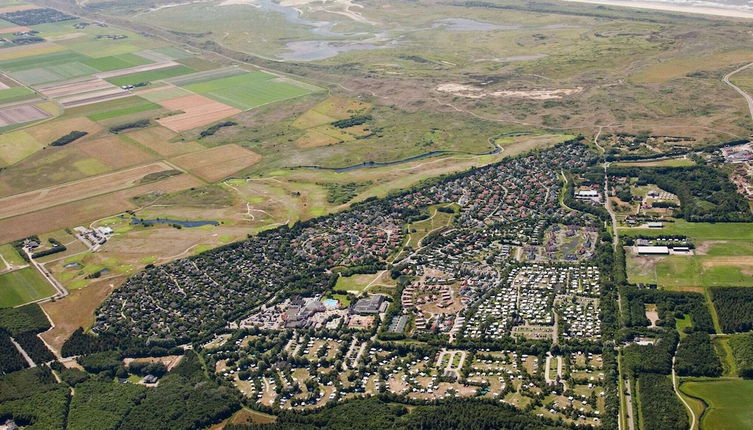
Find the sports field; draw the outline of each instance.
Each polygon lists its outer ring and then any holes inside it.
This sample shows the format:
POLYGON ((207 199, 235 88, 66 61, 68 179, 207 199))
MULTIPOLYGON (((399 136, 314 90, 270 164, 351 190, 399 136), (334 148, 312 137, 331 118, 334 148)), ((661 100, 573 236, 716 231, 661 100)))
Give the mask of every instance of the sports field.
POLYGON ((186 89, 206 96, 239 109, 245 110, 275 102, 289 99, 311 93, 312 90, 295 84, 291 81, 282 80, 273 75, 262 72, 251 72, 244 74, 185 85, 186 89))
POLYGON ((0 275, 0 307, 12 307, 24 304, 33 301, 48 297, 54 294, 54 288, 32 267, 22 269, 0 275))
POLYGON ((753 380, 733 380, 724 380, 689 381, 681 384, 681 390, 691 396, 702 399, 706 403, 707 408, 701 419, 701 430, 747 430, 753 428, 753 409, 750 404, 750 400, 753 396, 753 380))

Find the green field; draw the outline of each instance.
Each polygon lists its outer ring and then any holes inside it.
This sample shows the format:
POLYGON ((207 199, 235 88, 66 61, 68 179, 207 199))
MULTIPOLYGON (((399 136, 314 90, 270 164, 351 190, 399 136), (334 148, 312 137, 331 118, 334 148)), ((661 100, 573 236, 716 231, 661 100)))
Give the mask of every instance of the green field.
POLYGON ((81 62, 74 61, 43 67, 37 67, 10 73, 10 76, 19 81, 29 85, 33 85, 59 81, 90 75, 99 71, 81 62))
POLYGON ((627 264, 628 279, 632 283, 654 283, 664 288, 673 288, 693 286, 700 287, 725 286, 753 286, 753 277, 741 266, 714 261, 714 257, 700 256, 670 256, 662 257, 638 258, 629 254, 627 264))
POLYGON ((681 386, 681 390, 688 395, 702 399, 706 403, 707 408, 701 420, 701 430, 747 430, 753 428, 753 407, 751 407, 750 400, 753 396, 753 380, 704 380, 684 382, 681 386))
POLYGON ((8 133, 0 134, 0 166, 13 164, 29 156, 43 148, 42 144, 29 134, 23 131, 15 131, 8 133))
POLYGON ((620 233, 627 236, 635 236, 642 235, 649 236, 672 235, 684 235, 699 240, 703 239, 710 240, 753 240, 753 223, 691 223, 678 219, 671 223, 664 223, 664 228, 660 229, 634 228, 621 228, 620 233))
POLYGON ((3 71, 14 72, 36 68, 51 67, 73 62, 85 62, 90 58, 72 51, 61 51, 53 53, 31 56, 0 62, 0 67, 3 71))
POLYGON ((0 103, 8 103, 23 100, 32 97, 35 93, 31 90, 25 87, 15 87, 11 88, 0 90, 0 103))
POLYGON ((151 61, 137 55, 128 53, 126 54, 97 58, 93 58, 85 61, 83 63, 88 66, 103 72, 116 70, 143 65, 152 63, 151 61))
POLYGON ((100 121, 119 117, 131 114, 161 109, 161 106, 138 97, 130 97, 134 99, 132 106, 120 107, 115 109, 102 111, 88 116, 88 118, 94 121, 100 121))
POLYGON ((12 307, 51 296, 55 292, 52 286, 32 267, 22 269, 0 275, 0 307, 12 307))
POLYGON ((117 86, 132 85, 144 82, 151 82, 177 76, 193 73, 194 70, 185 66, 177 66, 155 70, 136 73, 107 79, 107 81, 117 86))
MULTIPOLYGON (((19 255, 15 248, 13 248, 11 244, 6 244, 4 245, 0 245, 0 254, 5 261, 10 264, 15 266, 19 266, 27 264, 23 258, 19 255)), ((2 262, 0 259, 0 270, 6 269, 2 262)))
POLYGON ((343 292, 352 291, 362 292, 368 284, 372 282, 379 274, 358 274, 346 277, 342 276, 338 277, 337 282, 333 289, 333 291, 343 292))
POLYGON ((273 75, 262 72, 251 72, 239 75, 186 85, 184 88, 206 96, 240 109, 245 110, 271 103, 309 94, 313 91, 278 79, 273 75))
POLYGON ((454 214, 443 212, 439 212, 436 207, 429 208, 430 218, 413 223, 408 225, 408 231, 410 235, 410 240, 407 245, 413 249, 418 249, 421 240, 433 231, 451 224, 454 214))

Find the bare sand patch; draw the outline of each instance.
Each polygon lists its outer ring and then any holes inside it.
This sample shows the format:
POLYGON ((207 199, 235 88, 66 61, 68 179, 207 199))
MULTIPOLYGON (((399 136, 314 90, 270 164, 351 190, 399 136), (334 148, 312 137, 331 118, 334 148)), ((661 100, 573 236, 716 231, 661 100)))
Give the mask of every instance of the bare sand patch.
POLYGON ((584 90, 582 87, 553 89, 527 89, 503 90, 489 91, 484 89, 469 85, 453 83, 448 83, 437 86, 437 91, 463 97, 475 99, 479 99, 488 97, 525 98, 523 99, 541 100, 558 99, 580 93, 584 90))

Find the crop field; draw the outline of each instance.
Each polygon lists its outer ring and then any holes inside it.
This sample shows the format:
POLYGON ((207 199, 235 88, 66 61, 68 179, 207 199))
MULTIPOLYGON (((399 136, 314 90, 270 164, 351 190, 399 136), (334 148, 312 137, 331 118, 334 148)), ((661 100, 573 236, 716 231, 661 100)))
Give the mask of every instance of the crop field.
POLYGON ((23 105, 16 105, 3 108, 0 108, 0 127, 30 122, 43 119, 50 117, 49 113, 33 104, 27 104, 23 105))
POLYGON ((140 83, 157 81, 172 77, 193 73, 194 70, 182 65, 165 68, 140 72, 115 77, 107 79, 107 81, 117 86, 134 85, 140 83))
POLYGON ((101 72, 106 72, 144 65, 151 63, 150 59, 145 58, 136 54, 127 53, 125 54, 90 59, 82 62, 84 64, 101 72))
POLYGON ((0 166, 5 166, 13 164, 20 161, 38 151, 42 149, 43 145, 41 144, 28 133, 24 131, 16 131, 0 135, 0 166))
POLYGON ((131 166, 139 165, 155 160, 155 156, 143 150, 138 146, 128 141, 122 134, 118 136, 109 136, 89 141, 79 146, 80 151, 89 156, 104 163, 109 169, 116 170, 131 166))
POLYGON ((0 219, 6 218, 94 196, 99 195, 134 186, 146 175, 172 169, 167 165, 161 162, 95 177, 76 182, 33 191, 28 193, 18 194, 0 199, 0 219))
POLYGON ((184 88, 230 105, 242 110, 247 110, 260 106, 309 94, 312 90, 298 85, 292 81, 283 80, 273 75, 262 72, 251 72, 245 74, 185 85, 184 88))
POLYGON ((202 184, 199 180, 189 175, 178 175, 159 181, 124 189, 106 194, 62 204, 22 215, 0 220, 0 243, 4 243, 33 234, 39 234, 49 231, 82 224, 127 210, 135 209, 136 207, 129 199, 158 190, 167 193, 174 192, 198 186, 202 184))
POLYGON ((153 88, 143 91, 137 92, 138 96, 155 103, 159 103, 167 100, 174 99, 185 96, 194 95, 190 92, 179 87, 174 87, 170 86, 168 87, 163 87, 153 88))
POLYGON ((703 400, 707 406, 701 421, 701 430, 740 430, 753 428, 753 410, 750 406, 749 400, 753 394, 753 381, 747 380, 724 380, 684 381, 680 388, 685 394, 703 400))
POLYGON ((98 70, 77 61, 70 61, 45 67, 37 67, 9 73, 9 75, 15 79, 28 85, 35 85, 66 80, 79 77, 87 76, 96 73, 98 70))
MULTIPOLYGON (((5 70, 10 70, 6 68, 6 61, 16 60, 34 56, 43 55, 64 51, 65 48, 56 44, 47 42, 43 42, 29 46, 21 46, 6 48, 0 50, 0 69, 5 70)), ((32 64, 36 64, 35 62, 31 62, 32 64)))
POLYGON ((240 113, 240 110, 200 95, 190 95, 168 100, 164 100, 160 104, 166 108, 177 111, 182 111, 183 113, 166 117, 158 120, 161 125, 174 131, 179 132, 210 124, 221 119, 240 113))
POLYGON ((96 113, 89 115, 88 118, 94 121, 102 121, 132 114, 161 109, 161 106, 139 97, 129 97, 127 100, 131 101, 128 105, 109 110, 100 111, 96 113))
POLYGON ((54 289, 39 273, 36 269, 29 267, 0 275, 0 307, 12 307, 48 297, 54 294, 54 289))
POLYGON ((101 126, 94 122, 86 118, 77 117, 79 118, 65 118, 57 119, 48 123, 28 128, 26 131, 42 144, 46 146, 61 136, 75 130, 84 131, 92 135, 98 133, 104 129, 101 126))
POLYGON ((173 163, 209 181, 217 181, 244 169, 260 161, 262 157, 259 155, 235 144, 229 144, 179 156, 170 160, 173 163))
POLYGON ((0 104, 14 102, 23 100, 34 97, 34 92, 25 87, 16 87, 12 88, 0 89, 0 104))
POLYGON ((203 146, 195 142, 175 141, 171 141, 176 135, 176 133, 166 128, 158 126, 154 126, 125 133, 120 137, 126 137, 133 140, 155 152, 165 157, 171 157, 189 152, 193 152, 205 149, 203 146))
POLYGON ((730 257, 686 256, 642 257, 630 255, 627 262, 628 279, 632 283, 653 283, 665 288, 673 289, 691 286, 703 287, 722 286, 748 286, 753 285, 753 273, 750 269, 753 262, 753 257, 748 256, 730 257))

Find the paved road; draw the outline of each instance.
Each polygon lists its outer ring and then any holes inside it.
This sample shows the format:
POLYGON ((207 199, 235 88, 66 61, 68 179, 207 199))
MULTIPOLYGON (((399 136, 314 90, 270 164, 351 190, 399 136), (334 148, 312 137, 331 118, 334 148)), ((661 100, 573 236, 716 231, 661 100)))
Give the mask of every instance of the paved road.
POLYGON ((632 397, 631 393, 630 380, 626 378, 625 383, 625 388, 626 392, 625 396, 626 404, 626 416, 629 430, 635 430, 635 419, 633 413, 632 397))
POLYGON ((731 87, 737 92, 744 97, 748 105, 751 117, 753 120, 753 97, 752 97, 744 91, 731 82, 730 78, 737 73, 747 69, 753 67, 753 63, 750 63, 735 70, 729 73, 722 78, 723 82, 731 87))

